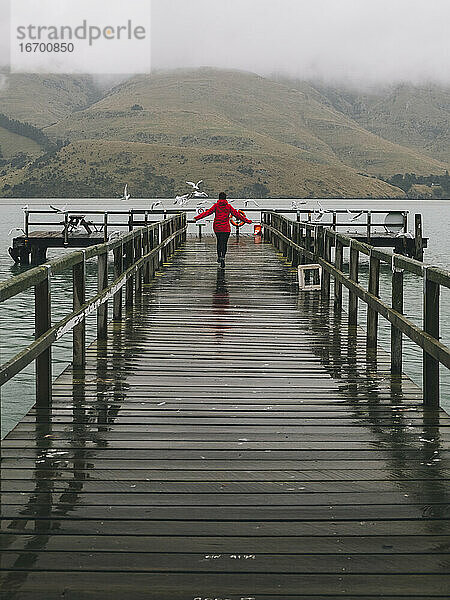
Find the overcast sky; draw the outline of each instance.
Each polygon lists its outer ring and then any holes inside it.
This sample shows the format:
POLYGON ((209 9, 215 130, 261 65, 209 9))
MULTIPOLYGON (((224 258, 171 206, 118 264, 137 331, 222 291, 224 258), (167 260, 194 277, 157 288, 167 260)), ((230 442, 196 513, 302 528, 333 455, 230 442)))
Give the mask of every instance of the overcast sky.
MULTIPOLYGON (((368 84, 375 83, 435 81, 450 84, 450 0, 152 0, 152 64, 154 68, 213 66, 248 70, 263 74, 281 73, 303 78, 321 78, 327 80, 368 84)), ((1 63, 5 63, 6 43, 0 41, 1 63)), ((116 0, 92 0, 97 3, 104 2, 106 7, 116 0)), ((3 28, 8 25, 3 12, 1 21, 3 28)), ((4 11, 9 0, 0 0, 4 11)))

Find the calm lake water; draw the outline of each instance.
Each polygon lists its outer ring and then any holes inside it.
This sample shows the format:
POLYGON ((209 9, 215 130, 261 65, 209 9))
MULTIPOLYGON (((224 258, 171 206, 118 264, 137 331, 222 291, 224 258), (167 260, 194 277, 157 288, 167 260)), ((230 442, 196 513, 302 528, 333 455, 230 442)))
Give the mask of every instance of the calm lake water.
MULTIPOLYGON (((377 210, 409 210, 411 228, 414 220, 414 212, 423 214, 424 235, 429 238, 429 246, 425 254, 425 262, 450 269, 450 201, 402 201, 328 200, 321 202, 324 208, 341 208, 377 210)), ((34 328, 33 293, 29 292, 20 295, 0 306, 0 362, 3 363, 27 345, 32 342, 34 328)), ((26 204, 31 208, 48 209, 48 204, 41 200, 0 200, 0 281, 15 275, 25 269, 14 265, 7 251, 15 232, 9 234, 10 230, 23 225, 23 213, 21 207, 26 204)), ((6 434, 22 417, 34 403, 34 365, 27 369, 2 388, 2 435, 6 434)), ((71 294, 71 278, 69 273, 52 278, 53 323, 70 311, 72 299, 71 294)), ((51 201, 57 207, 67 203, 70 210, 105 209, 126 210, 130 208, 149 208, 151 202, 143 200, 133 200, 130 206, 122 201, 91 200, 51 201)), ((405 274, 405 314, 417 324, 421 326, 422 302, 422 281, 410 274, 405 274)), ((405 372, 420 385, 422 353, 410 340, 405 340, 405 372)), ((71 355, 71 337, 69 333, 54 346, 54 377, 58 375, 69 363, 71 355)), ((450 292, 442 289, 441 306, 441 327, 443 343, 450 345, 450 292)), ((450 378, 447 370, 441 366, 442 380, 442 405, 448 412, 450 408, 450 378)), ((390 269, 386 266, 381 269, 381 297, 389 302, 390 290, 390 269)), ((389 336, 390 326, 380 317, 380 345, 389 350, 389 336)), ((88 293, 96 289, 96 267, 93 261, 87 267, 87 283, 88 293)), ((290 201, 276 200, 259 201, 260 208, 290 208, 290 201)), ((95 334, 95 316, 88 318, 87 337, 88 342, 93 341, 95 334)), ((163 201, 164 208, 175 208, 172 201, 163 201)), ((363 268, 360 275, 363 283, 367 278, 367 271, 363 268)), ((317 208, 317 201, 311 200, 305 207, 317 208)), ((365 308, 361 307, 360 324, 364 323, 365 308)), ((55 256, 63 250, 49 251, 49 259, 55 256)), ((244 204, 236 200, 235 206, 240 209, 244 204)), ((350 226, 348 230, 355 230, 354 226, 350 226)), ((60 219, 55 214, 55 222, 60 219)))

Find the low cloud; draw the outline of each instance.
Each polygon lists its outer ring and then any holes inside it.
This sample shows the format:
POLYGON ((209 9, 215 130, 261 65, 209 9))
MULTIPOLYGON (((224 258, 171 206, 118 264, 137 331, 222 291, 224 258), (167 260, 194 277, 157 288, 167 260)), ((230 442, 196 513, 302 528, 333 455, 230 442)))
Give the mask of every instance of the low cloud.
POLYGON ((306 79, 319 78, 328 81, 368 84, 433 81, 450 84, 450 37, 447 32, 450 19, 450 2, 446 0, 308 0, 228 0, 224 2, 208 0, 153 0, 153 65, 159 68, 212 66, 250 70, 264 75, 278 73, 306 79))

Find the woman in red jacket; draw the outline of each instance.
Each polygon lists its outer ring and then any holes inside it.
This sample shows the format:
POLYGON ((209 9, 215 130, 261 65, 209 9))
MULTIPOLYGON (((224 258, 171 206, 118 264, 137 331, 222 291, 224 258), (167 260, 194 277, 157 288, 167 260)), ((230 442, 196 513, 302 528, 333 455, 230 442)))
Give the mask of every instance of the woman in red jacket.
POLYGON ((230 223, 230 214, 231 214, 238 219, 246 222, 247 223, 252 223, 252 221, 248 219, 241 214, 227 202, 225 192, 219 193, 218 201, 208 210, 194 217, 196 221, 215 213, 215 216, 213 224, 213 229, 217 238, 217 251, 218 257, 217 262, 220 263, 221 268, 225 268, 225 257, 227 250, 227 245, 231 230, 230 223))

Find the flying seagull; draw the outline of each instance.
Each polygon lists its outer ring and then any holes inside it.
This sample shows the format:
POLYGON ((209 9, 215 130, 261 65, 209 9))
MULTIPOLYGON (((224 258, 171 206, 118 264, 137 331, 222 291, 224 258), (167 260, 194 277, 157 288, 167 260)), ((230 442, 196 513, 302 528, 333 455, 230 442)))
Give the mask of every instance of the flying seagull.
POLYGON ((128 192, 128 186, 129 185, 125 184, 123 195, 121 198, 122 201, 127 201, 131 197, 129 193, 128 192))
POLYGON ((157 202, 153 202, 151 206, 151 210, 153 210, 158 206, 162 206, 160 207, 164 206, 162 205, 161 201, 155 201, 157 202))
POLYGON ((252 199, 249 199, 244 201, 244 207, 248 207, 249 203, 253 203, 256 207, 259 207, 259 205, 256 201, 252 199))
POLYGON ((360 211, 360 212, 353 216, 350 220, 351 222, 355 221, 361 217, 364 211, 360 211))
POLYGON ((23 233, 25 235, 26 235, 24 230, 21 228, 16 228, 18 227, 11 229, 8 234, 8 236, 12 235, 13 232, 17 231, 23 233))
POLYGON ((57 213, 65 213, 67 208, 67 204, 64 205, 64 206, 60 208, 52 205, 49 205, 51 209, 57 213))
POLYGON ((307 201, 305 200, 301 200, 297 201, 293 200, 291 203, 291 208, 294 209, 298 209, 300 205, 303 205, 307 203, 307 201))
POLYGON ((194 191, 193 196, 193 197, 198 198, 204 198, 208 197, 208 194, 206 192, 202 191, 203 192, 198 191, 194 191))
POLYGON ((186 181, 187 184, 191 186, 192 186, 193 190, 198 192, 200 191, 199 187, 203 182, 203 180, 200 180, 196 183, 188 181, 186 181))
POLYGON ((193 196, 192 193, 188 193, 178 196, 176 196, 174 203, 175 204, 180 204, 180 206, 182 206, 189 202, 189 201, 192 197, 193 196))

